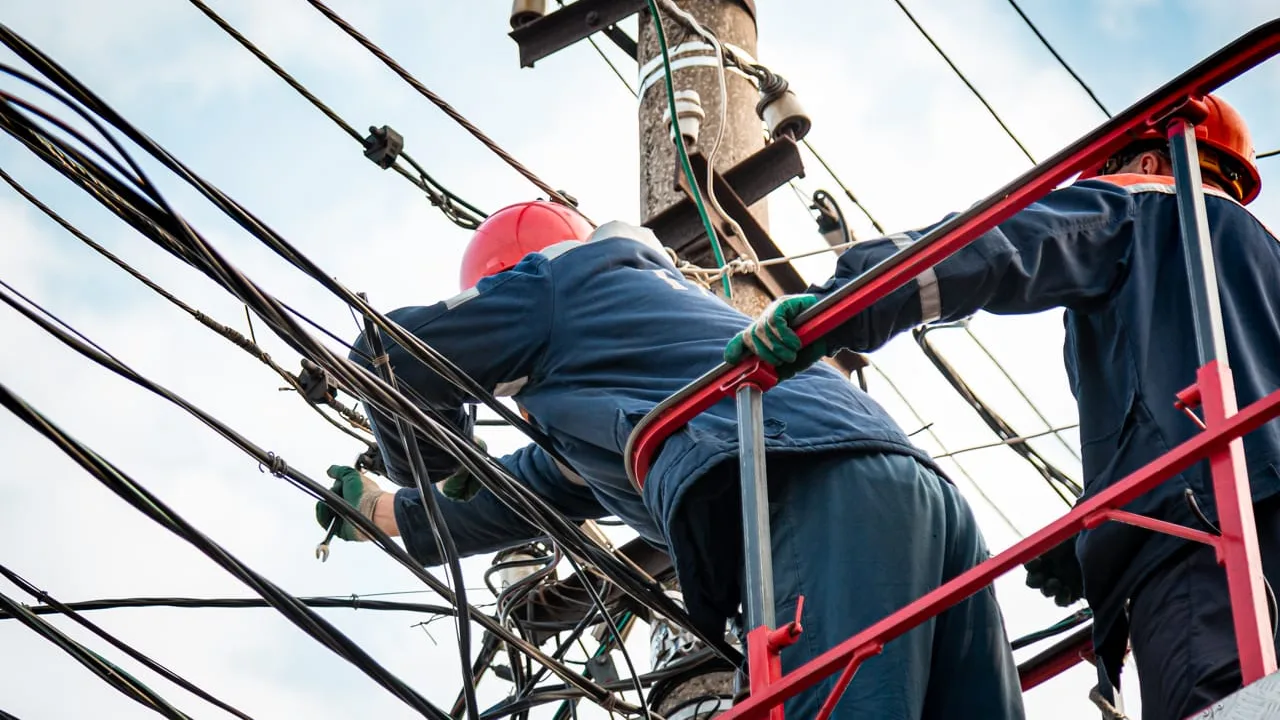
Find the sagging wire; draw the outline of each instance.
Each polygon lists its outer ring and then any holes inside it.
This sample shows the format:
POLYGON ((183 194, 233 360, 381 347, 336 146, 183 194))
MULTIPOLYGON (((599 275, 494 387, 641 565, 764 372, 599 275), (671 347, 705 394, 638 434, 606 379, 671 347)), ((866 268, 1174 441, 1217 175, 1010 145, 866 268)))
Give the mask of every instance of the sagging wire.
POLYGON ((929 43, 955 74, 987 110, 1004 131, 1033 165, 1037 162, 1034 157, 1012 131, 981 93, 955 64, 909 10, 902 0, 893 0, 907 17, 917 30, 929 43))
MULTIPOLYGON (((47 621, 29 612, 24 605, 0 592, 0 610, 5 611, 79 662, 108 684, 129 698, 149 709, 171 720, 192 720, 189 716, 176 708, 126 671, 63 633, 47 621)), ((7 388, 0 384, 0 402, 6 402, 7 388)))
MULTIPOLYGON (((0 574, 20 589, 44 603, 43 609, 63 615, 126 654, 139 663, 201 699, 242 720, 253 720, 250 716, 216 697, 114 636, 83 616, 75 609, 66 604, 60 602, 4 565, 0 565, 0 574)), ((32 615, 39 615, 35 608, 23 605, 24 611, 32 615)), ((19 615, 9 614, 8 617, 21 619, 19 615)))
MULTIPOLYGON (((289 481, 316 499, 324 500, 333 511, 370 538, 374 545, 390 555, 442 598, 456 605, 456 599, 451 590, 426 570, 399 545, 333 491, 308 477, 270 453, 265 451, 219 421, 177 395, 140 375, 110 355, 87 343, 81 342, 61 328, 14 301, 6 294, 0 292, 0 299, 72 349, 108 369, 184 409, 255 459, 276 465, 271 473, 289 481)), ((472 615, 478 623, 540 662, 548 664, 559 677, 583 691, 584 695, 598 702, 607 692, 579 676, 570 669, 551 660, 536 647, 511 634, 499 623, 472 607, 472 615)))
MULTIPOLYGON (((926 423, 920 413, 890 376, 876 364, 872 363, 868 366, 875 370, 894 394, 901 400, 905 408, 910 412, 921 429, 917 432, 927 432, 933 441, 942 452, 942 456, 954 455, 948 451, 947 446, 934 428, 932 422, 926 423)), ((992 511, 997 515, 1017 538, 1022 539, 1025 535, 1002 509, 985 491, 956 457, 950 457, 951 462, 992 511)))
MULTIPOLYGON (((911 332, 916 343, 935 367, 994 433, 1003 440, 1021 437, 1006 421, 980 399, 955 370, 928 341, 927 334, 933 330, 947 328, 949 324, 920 327, 911 332)), ((1079 483, 1042 456, 1028 443, 1009 443, 1008 447, 1024 459, 1042 476, 1053 491, 1070 507, 1084 492, 1079 483)))
MULTIPOLYGON (((276 363, 253 339, 246 338, 236 330, 217 321, 181 300, 154 281, 92 239, 35 196, 0 167, 0 177, 30 203, 83 243, 214 332, 228 340, 269 367, 288 383, 291 389, 305 399, 310 399, 299 378, 276 363)), ((353 432, 352 427, 371 433, 367 419, 343 404, 335 398, 326 396, 322 401, 341 415, 351 427, 344 426, 319 408, 314 402, 308 401, 308 406, 337 429, 368 446, 372 444, 371 438, 353 432)))
MULTIPOLYGON (((401 149, 397 159, 403 158, 418 175, 417 179, 397 163, 392 164, 391 168, 423 191, 432 205, 438 208, 454 224, 464 229, 474 230, 488 214, 469 203, 432 178, 423 168, 401 149)), ((369 147, 369 141, 359 133, 348 123, 228 22, 201 0, 189 0, 192 4, 333 122, 364 147, 369 147)))
POLYGON ((1089 96, 1106 117, 1111 118, 1112 114, 1101 101, 1090 86, 1083 80, 1058 52, 1023 10, 1016 0, 1008 0, 1011 6, 1046 48, 1066 71, 1089 96))
MULTIPOLYGON (((749 260, 758 262, 758 255, 747 239, 741 226, 719 203, 715 190, 715 158, 723 141, 727 119, 728 92, 724 48, 716 35, 705 28, 690 14, 683 10, 672 0, 662 0, 662 4, 665 9, 683 22, 712 46, 716 59, 717 83, 719 95, 717 128, 713 142, 706 156, 707 171, 706 178, 706 192, 708 200, 715 211, 729 226, 731 232, 741 241, 739 245, 749 260)), ((671 111, 673 124, 677 123, 674 107, 671 111)), ((680 135, 678 127, 674 135, 680 135)))
MULTIPOLYGON (((71 162, 78 154, 65 148, 50 153, 49 140, 10 120, 5 129, 148 237, 214 279, 255 310, 273 330, 302 353, 318 358, 321 365, 356 389, 357 395, 408 417, 434 443, 456 457, 505 503, 517 507, 608 574, 622 589, 648 607, 688 625, 686 613, 659 591, 656 582, 597 546, 535 494, 519 485, 494 461, 450 427, 443 426, 378 379, 320 345, 293 323, 281 304, 230 265, 175 213, 149 183, 145 187, 164 210, 150 206, 113 178, 92 173, 84 162, 71 162), (175 226, 182 241, 170 231, 175 226), (104 192, 108 185, 116 194, 104 192)), ((76 94, 76 98, 99 113, 277 252, 347 302, 371 317, 391 338, 454 385, 476 397, 545 446, 545 439, 430 347, 386 318, 327 275, 249 212, 195 174, 127 122, 42 53, 3 27, 0 40, 76 94)), ((734 662, 740 655, 716 638, 699 637, 719 653, 734 662)))
MULTIPOLYGON (((690 193, 708 238, 717 266, 725 267, 725 257, 717 234, 704 205, 698 183, 692 168, 682 134, 677 128, 673 133, 678 159, 686 179, 690 187, 690 193)), ((661 15, 655 0, 647 0, 654 27, 664 70, 664 81, 669 111, 674 125, 679 117, 675 102, 675 93, 670 58, 661 15)), ((721 278, 726 300, 732 298, 732 289, 728 275, 721 278)))
MULTIPOLYGON (((51 604, 51 598, 32 592, 46 604, 26 608, 35 615, 66 614, 67 610, 77 613, 117 609, 159 608, 192 609, 264 609, 273 607, 263 598, 140 597, 91 600, 51 604)), ((405 612, 447 616, 455 616, 457 611, 455 606, 368 599, 380 594, 373 593, 365 595, 296 597, 298 601, 311 608, 336 608, 356 610, 405 612)), ((0 613, 0 620, 13 619, 12 614, 0 613)))
POLYGON ((447 715, 389 671, 330 623, 263 576, 249 568, 218 544, 200 532, 161 500, 114 465, 66 434, 48 418, 25 402, 4 385, 0 383, 0 404, 33 429, 50 441, 107 488, 162 527, 197 548, 234 577, 259 594, 296 625, 424 716, 438 720, 449 720, 447 715))
MULTIPOLYGON (((1082 459, 1080 453, 1072 444, 1067 442, 1059 433, 1053 430, 1054 426, 1033 401, 1004 365, 997 360, 994 355, 974 332, 968 320, 962 320, 959 324, 974 343, 995 366, 1038 418, 1069 454, 1073 456, 1078 462, 1082 459)), ((935 329, 943 329, 950 326, 946 325, 936 325, 935 329)))
POLYGON ((938 459, 981 450, 1021 444, 1033 439, 1055 434, 1080 427, 1078 423, 1074 423, 1066 425, 1055 427, 1036 433, 1014 437, 990 443, 967 447, 957 450, 935 455, 933 459, 938 459))
POLYGON ((334 11, 319 0, 306 0, 318 11, 381 61, 397 75, 498 156, 511 167, 555 201, 576 209, 576 203, 561 192, 553 188, 521 163, 443 99, 420 82, 401 65, 334 11))
MULTIPOLYGON (((396 418, 398 432, 404 444, 414 482, 420 496, 441 559, 454 583, 454 590, 459 610, 456 624, 465 704, 468 719, 479 720, 479 709, 476 694, 476 680, 471 667, 471 648, 470 615, 460 557, 430 480, 412 427, 405 418, 396 418)), ((387 384, 396 387, 396 379, 379 334, 372 321, 366 318, 364 331, 367 344, 373 357, 373 365, 387 384)), ((332 522, 341 522, 335 517, 332 522)))
POLYGON ((885 230, 836 173, 832 167, 807 138, 801 141, 802 145, 806 148, 821 165, 855 206, 859 209, 868 220, 876 231, 882 235, 886 234, 885 230))

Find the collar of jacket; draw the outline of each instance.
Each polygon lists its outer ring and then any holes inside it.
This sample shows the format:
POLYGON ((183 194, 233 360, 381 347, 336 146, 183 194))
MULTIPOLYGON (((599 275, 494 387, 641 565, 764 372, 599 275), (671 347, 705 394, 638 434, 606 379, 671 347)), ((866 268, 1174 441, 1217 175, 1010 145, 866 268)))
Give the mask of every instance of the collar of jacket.
MULTIPOLYGON (((1110 183, 1124 188, 1132 193, 1147 192, 1159 192, 1169 194, 1176 194, 1176 186, 1174 177, 1163 175, 1150 175, 1131 173, 1116 174, 1097 176, 1089 179, 1110 183)), ((1226 199, 1240 206, 1238 201, 1225 192, 1207 183, 1202 183, 1203 189, 1206 194, 1226 199)))

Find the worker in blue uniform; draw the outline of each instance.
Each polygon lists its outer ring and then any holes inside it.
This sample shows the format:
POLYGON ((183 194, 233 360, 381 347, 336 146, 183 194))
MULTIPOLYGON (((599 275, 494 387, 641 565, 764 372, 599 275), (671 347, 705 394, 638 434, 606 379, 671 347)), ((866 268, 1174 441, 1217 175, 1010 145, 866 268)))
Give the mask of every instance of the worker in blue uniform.
MULTIPOLYGON (((804 309, 919 238, 930 228, 857 244, 840 256, 834 276, 807 294, 780 299, 727 347, 727 359, 736 362, 750 352, 792 373, 823 353, 841 348, 871 352, 902 331, 925 322, 959 320, 980 310, 1011 315, 1065 307, 1065 363, 1079 410, 1085 497, 1092 496, 1195 434, 1200 428, 1174 405, 1175 394, 1192 384, 1199 364, 1168 144, 1160 132, 1151 128, 1075 185, 1053 191, 841 326, 797 360, 798 339, 787 323, 804 309)), ((1140 676, 1143 718, 1178 720, 1239 688, 1241 680, 1225 578, 1211 547, 1117 523, 1106 523, 1028 564, 1028 583, 1065 606, 1085 596, 1095 615, 1095 643, 1115 685, 1128 632, 1140 676)), ((1248 130, 1240 115, 1221 98, 1208 96, 1209 116, 1197 129, 1209 227, 1215 249, 1228 352, 1241 408, 1280 387, 1280 242, 1242 206, 1257 197, 1261 183, 1248 130)), ((1273 421, 1243 439, 1265 574, 1272 586, 1280 585, 1280 421, 1273 421)), ((1205 530, 1184 495, 1188 487, 1209 520, 1216 518, 1210 471, 1205 460, 1132 503, 1127 510, 1205 530)))
MULTIPOLYGON (((511 397, 532 424, 547 435, 567 466, 532 444, 500 459, 511 475, 575 521, 613 515, 671 554, 689 614, 704 633, 719 636, 739 609, 744 568, 735 415, 732 401, 721 402, 665 441, 640 492, 625 473, 623 451, 635 423, 662 400, 718 364, 726 342, 751 320, 680 274, 650 231, 615 221, 593 231, 579 214, 563 206, 534 201, 501 210, 479 227, 463 259, 462 294, 442 303, 393 311, 389 317, 438 350, 495 395, 511 397)), ((804 595, 803 635, 781 653, 785 670, 793 668, 989 556, 966 500, 880 406, 832 368, 823 364, 805 370, 764 397, 776 616, 784 623, 804 595)), ((1018 679, 993 591, 986 590, 887 647, 861 668, 833 717, 884 720, 1023 717, 1018 679)), ((441 563, 417 490, 385 492, 350 468, 335 467, 336 489, 385 531, 402 536, 409 553, 427 566, 441 563)), ((490 552, 538 537, 542 532, 483 488, 467 501, 441 501, 449 532, 463 556, 490 552)), ((466 433, 464 403, 475 402, 387 340, 389 357, 397 377, 427 409, 454 419, 466 433)), ((390 479, 405 487, 414 485, 394 422, 375 407, 367 406, 390 479)), ((833 684, 834 677, 786 703, 787 718, 813 718, 833 684)), ((437 484, 459 467, 448 456, 420 440, 437 484)), ((352 359, 366 363, 367 346, 358 343, 352 359)), ((321 504, 317 517, 324 526, 333 515, 321 504)), ((351 528, 343 527, 339 536, 359 540, 351 528)))

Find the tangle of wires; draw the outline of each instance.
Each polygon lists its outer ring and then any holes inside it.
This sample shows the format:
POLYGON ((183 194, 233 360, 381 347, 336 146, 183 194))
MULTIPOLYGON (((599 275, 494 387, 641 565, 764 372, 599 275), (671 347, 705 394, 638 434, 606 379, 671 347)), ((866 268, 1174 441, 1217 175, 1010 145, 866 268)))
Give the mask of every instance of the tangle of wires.
POLYGON ((1059 497, 1069 506, 1083 494, 1083 489, 1078 482, 1046 459, 1017 433, 1001 416, 988 406, 929 342, 927 337, 930 332, 957 326, 954 324, 940 324, 914 329, 912 334, 918 345, 929 360, 958 393, 978 414, 985 424, 1015 452, 1025 460, 1040 474, 1059 497))
MULTIPOLYGON (((313 264, 241 206, 197 176, 117 114, 49 58, 5 28, 0 28, 0 39, 70 94, 66 97, 47 85, 6 66, 3 71, 44 90, 87 120, 113 147, 124 161, 117 161, 88 139, 48 113, 6 92, 2 96, 0 127, 157 244, 207 275, 247 303, 281 338, 372 405, 394 416, 404 416, 430 441, 460 457, 460 463, 503 500, 541 524, 557 542, 600 569, 640 602, 670 618, 688 621, 682 610, 670 603, 654 583, 586 538, 579 529, 505 474, 486 454, 454 429, 440 424, 390 385, 315 341, 293 318, 291 309, 269 295, 227 262, 175 213, 139 168, 93 116, 100 116, 193 186, 288 261, 302 269, 369 318, 380 330, 465 392, 487 404, 511 424, 526 431, 556 455, 540 435, 431 348, 391 322, 313 264), (22 109, 50 122, 98 155, 109 170, 60 137, 41 130, 22 109)), ((133 372, 109 354, 80 343, 83 354, 182 406, 278 474, 326 502, 449 601, 454 595, 361 516, 348 510, 337 496, 204 413, 133 372)), ((523 652, 546 664, 579 693, 610 708, 627 709, 601 690, 478 612, 477 621, 523 652)), ((58 339, 73 345, 79 342, 63 331, 58 339)), ((725 653, 722 641, 707 643, 725 653)), ((737 660, 731 648, 726 655, 737 660)))

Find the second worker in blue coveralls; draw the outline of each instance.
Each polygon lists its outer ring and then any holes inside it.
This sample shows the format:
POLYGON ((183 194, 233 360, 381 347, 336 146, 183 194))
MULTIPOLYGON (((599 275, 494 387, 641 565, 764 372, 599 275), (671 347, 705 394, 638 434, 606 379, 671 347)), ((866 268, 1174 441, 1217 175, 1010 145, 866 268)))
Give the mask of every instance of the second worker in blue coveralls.
MULTIPOLYGON (((534 425, 547 434, 571 467, 560 466, 533 444, 500 459, 512 475, 573 520, 614 515, 672 556, 688 612, 704 632, 718 636, 738 610, 743 562, 735 411, 731 400, 719 403, 665 441, 640 494, 624 470, 623 450, 634 424, 656 404, 718 364, 726 344, 750 319, 682 277, 648 230, 614 222, 595 231, 573 210, 546 203, 526 203, 496 212, 477 231, 463 259, 462 295, 433 305, 395 310, 390 317, 428 343, 497 395, 511 397, 534 425)), ((764 405, 777 618, 793 617, 798 596, 805 596, 804 631, 796 644, 782 651, 783 668, 790 670, 989 556, 965 499, 878 405, 830 366, 810 367, 764 395, 764 405)), ((839 720, 1015 719, 1024 717, 1018 679, 994 593, 988 589, 893 643, 863 665, 835 712, 839 720)), ((391 534, 400 534, 411 555, 428 566, 440 563, 426 515, 414 488, 387 494, 349 468, 332 468, 346 499, 391 534)), ((449 531, 463 555, 491 552, 543 534, 483 488, 467 502, 441 502, 449 531)), ((389 342, 390 361, 401 384, 411 387, 427 408, 466 426, 463 404, 473 401, 389 342)), ((414 485, 393 421, 368 407, 391 480, 403 486, 414 485)), ((815 717, 833 677, 786 703, 788 719, 815 717)), ((456 460, 421 442, 435 483, 455 472, 456 460)), ((359 362, 367 346, 360 342, 352 358, 359 362)), ((322 506, 319 519, 324 526, 331 515, 322 506)))
MULTIPOLYGON (((926 322, 956 320, 982 310, 998 314, 1032 313, 1065 306, 1065 363, 1079 410, 1085 497, 1092 496, 1197 433, 1197 425, 1174 406, 1175 394, 1194 383, 1198 361, 1189 289, 1167 140, 1151 128, 1075 185, 1052 192, 835 330, 798 362, 793 359, 799 341, 786 322, 822 297, 919 238, 929 229, 860 243, 840 256, 834 276, 809 294, 781 299, 727 348, 727 360, 738 361, 749 351, 789 371, 839 347, 870 352, 901 331, 926 322)), ((1066 605, 1085 595, 1095 615, 1094 639, 1115 683, 1127 637, 1138 667, 1144 720, 1180 720, 1239 688, 1241 678, 1225 576, 1210 547, 1114 522, 1095 528, 1028 565, 1028 583, 1066 605)), ((1242 206, 1257 197, 1261 184, 1249 132, 1241 116, 1219 97, 1207 97, 1208 117, 1196 128, 1209 228, 1215 251, 1226 342, 1240 408, 1280 388, 1280 241, 1242 206)), ((1243 439, 1264 572, 1272 586, 1280 587, 1280 424, 1272 421, 1243 439)), ((1205 530, 1183 495, 1188 488, 1209 518, 1217 519, 1208 461, 1203 461, 1126 506, 1126 510, 1205 530)))

